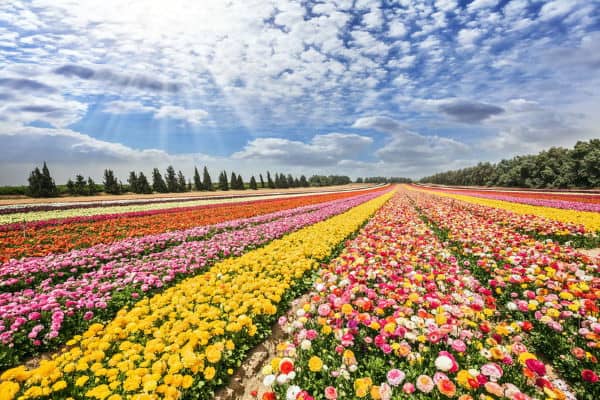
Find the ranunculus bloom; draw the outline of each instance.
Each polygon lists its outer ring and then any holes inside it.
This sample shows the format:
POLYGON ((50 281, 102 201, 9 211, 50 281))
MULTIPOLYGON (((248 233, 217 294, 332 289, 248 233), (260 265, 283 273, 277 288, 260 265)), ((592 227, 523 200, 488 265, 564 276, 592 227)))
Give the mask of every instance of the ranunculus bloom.
POLYGON ((392 386, 397 386, 401 384, 404 381, 405 377, 405 373, 402 371, 398 369, 392 369, 387 373, 387 377, 388 383, 392 386))
POLYGON ((456 387, 454 383, 448 379, 443 379, 439 380, 436 386, 441 393, 448 397, 453 397, 456 393, 456 387))
POLYGON ((294 365, 292 360, 288 358, 284 358, 280 361, 279 366, 279 368, 280 372, 284 374, 288 374, 294 370, 294 365))
POLYGON ((597 374, 593 371, 588 369, 584 369, 581 374, 583 380, 587 382, 591 382, 593 383, 598 382, 599 378, 597 374))
POLYGON ((430 377, 426 375, 421 375, 417 378, 416 383, 416 387, 422 392, 427 393, 431 392, 434 387, 434 383, 431 377, 430 377))
POLYGON ((404 384, 402 388, 403 392, 410 394, 414 393, 415 389, 415 387, 412 383, 408 382, 404 384))
POLYGON ((325 398, 328 400, 336 400, 337 398, 337 392, 336 388, 332 386, 329 386, 325 388, 325 398))
POLYGON ((540 376, 544 376, 546 373, 546 369, 544 364, 540 361, 532 358, 525 361, 526 366, 532 371, 536 373, 536 374, 540 376))

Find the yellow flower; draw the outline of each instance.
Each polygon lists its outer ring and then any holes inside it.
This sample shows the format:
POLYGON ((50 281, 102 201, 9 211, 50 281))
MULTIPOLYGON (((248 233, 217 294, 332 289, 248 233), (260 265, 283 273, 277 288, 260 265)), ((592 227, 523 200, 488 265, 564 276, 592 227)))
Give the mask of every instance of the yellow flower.
POLYGON ((204 378, 209 381, 213 379, 216 373, 216 372, 215 368, 211 367, 207 367, 204 371, 204 378))
POLYGON ((63 380, 62 380, 55 382, 52 386, 52 390, 55 391, 59 391, 67 387, 67 383, 63 380))
POLYGON ((103 384, 87 391, 85 395, 87 397, 92 397, 99 400, 103 400, 108 397, 111 393, 110 389, 109 389, 108 385, 104 384, 103 384))
POLYGON ((194 379, 193 377, 189 375, 185 375, 182 380, 181 386, 185 389, 186 389, 192 386, 194 379))
POLYGON ((136 375, 131 375, 133 376, 130 376, 126 379, 125 380, 123 384, 123 389, 127 391, 134 391, 138 389, 141 383, 141 377, 140 377, 136 375))
POLYGON ((0 383, 0 400, 12 400, 17 393, 19 392, 20 386, 19 384, 14 382, 7 381, 5 382, 0 383))
POLYGON ((221 360, 221 352, 217 346, 211 345, 206 348, 206 357, 209 362, 214 364, 221 360))
POLYGON ((322 370, 323 364, 322 360, 318 357, 316 356, 312 356, 309 360, 308 364, 310 371, 314 372, 318 372, 322 370))

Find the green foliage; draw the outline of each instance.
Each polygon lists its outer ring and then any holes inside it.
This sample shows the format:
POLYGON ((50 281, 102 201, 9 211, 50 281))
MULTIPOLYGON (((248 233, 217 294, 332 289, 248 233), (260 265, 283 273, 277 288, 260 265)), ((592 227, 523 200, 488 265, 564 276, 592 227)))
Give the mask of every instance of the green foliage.
POLYGON ((179 170, 177 176, 177 187, 176 191, 179 192, 184 192, 187 190, 186 186, 186 182, 185 177, 182 172, 183 171, 179 170))
POLYGON ((103 183, 104 187, 104 191, 108 194, 121 194, 122 188, 120 184, 115 177, 113 171, 109 169, 105 169, 104 174, 104 179, 103 183))
POLYGON ((570 188, 574 187, 587 188, 600 187, 600 139, 593 139, 588 142, 579 141, 572 150, 559 147, 554 147, 534 155, 517 156, 509 160, 505 159, 496 164, 487 163, 480 163, 472 167, 449 171, 422 178, 420 182, 448 185, 518 187, 535 188, 570 188))
POLYGON ((219 182, 218 186, 219 190, 225 190, 223 191, 229 190, 229 186, 228 182, 227 175, 226 171, 222 171, 219 176, 219 182))
MULTIPOLYGON (((250 180, 249 185, 250 189, 255 190, 257 190, 258 189, 256 180, 254 176, 252 176, 250 180)), ((264 182, 261 183, 264 185, 264 182)), ((262 179, 262 176, 261 177, 262 179)))
POLYGON ((273 189, 276 187, 275 184, 272 179, 269 171, 267 171, 267 182, 268 188, 273 189))
POLYGON ((413 181, 409 178, 401 177, 387 177, 375 176, 377 177, 372 177, 358 178, 355 183, 374 183, 378 184, 385 183, 410 183, 413 181))
POLYGON ((42 171, 37 167, 32 171, 28 179, 29 183, 27 194, 33 197, 54 197, 58 195, 58 191, 56 187, 55 183, 50 174, 49 169, 45 161, 44 160, 42 171))
POLYGON ((206 166, 204 166, 203 175, 203 179, 202 184, 203 190, 212 191, 214 190, 212 182, 210 175, 206 166))
POLYGON ((308 182, 309 182, 311 186, 324 186, 339 185, 343 185, 351 183, 351 179, 347 176, 335 175, 331 175, 327 176, 323 175, 314 175, 309 178, 308 182))
POLYGON ((260 181, 261 187, 262 188, 264 189, 266 186, 265 187, 265 182, 263 178, 262 174, 259 174, 260 181))
POLYGON ((153 191, 160 193, 167 193, 168 189, 166 184, 158 168, 154 168, 153 171, 153 181, 152 185, 153 191))
POLYGON ((168 165, 165 176, 165 180, 167 188, 167 191, 171 193, 176 192, 177 192, 179 187, 177 178, 176 173, 172 165, 168 165))
POLYGON ((197 167, 194 167, 194 188, 197 192, 198 191, 204 190, 200 176, 197 167))

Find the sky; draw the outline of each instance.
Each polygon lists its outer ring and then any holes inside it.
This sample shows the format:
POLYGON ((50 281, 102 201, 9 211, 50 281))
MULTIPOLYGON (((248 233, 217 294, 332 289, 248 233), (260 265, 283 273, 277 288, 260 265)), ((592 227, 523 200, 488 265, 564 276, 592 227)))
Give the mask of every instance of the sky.
POLYGON ((30 171, 45 160, 58 184, 79 173, 100 180, 104 169, 111 168, 124 182, 130 170, 149 172, 156 166, 163 170, 170 164, 190 178, 194 167, 207 165, 214 177, 222 169, 239 172, 245 178, 266 170, 297 174, 343 174, 351 176, 405 176, 415 178, 484 161, 494 162, 520 154, 534 153, 551 146, 572 146, 578 141, 600 136, 600 0, 440 0, 416 1, 332 0, 328 1, 188 0, 0 0, 0 185, 25 184, 30 171))

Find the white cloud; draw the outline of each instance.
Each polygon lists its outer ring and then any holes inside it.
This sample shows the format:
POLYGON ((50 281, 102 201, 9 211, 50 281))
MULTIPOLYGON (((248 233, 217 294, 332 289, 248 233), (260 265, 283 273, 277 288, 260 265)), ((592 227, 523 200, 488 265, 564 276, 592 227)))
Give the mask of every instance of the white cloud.
POLYGON ((573 10, 577 5, 578 1, 574 0, 555 0, 544 4, 540 10, 540 20, 547 20, 563 16, 567 14, 573 10))
POLYGON ((468 48, 473 46, 482 33, 480 29, 461 29, 458 34, 457 40, 460 45, 468 48))
POLYGON ((293 165, 317 166, 322 165, 336 165, 340 160, 355 157, 368 148, 373 142, 372 138, 355 134, 337 133, 330 133, 321 135, 315 135, 309 143, 279 138, 258 138, 251 141, 240 151, 231 155, 235 159, 268 160, 293 165))
POLYGON ((164 119, 168 118, 172 119, 185 121, 192 125, 196 125, 201 124, 205 120, 208 115, 207 111, 200 109, 188 109, 178 106, 165 105, 159 108, 154 115, 154 119, 164 119))
POLYGON ((142 113, 148 113, 153 112, 156 110, 154 107, 148 106, 136 101, 115 100, 108 103, 103 107, 103 111, 107 113, 116 114, 142 113))

